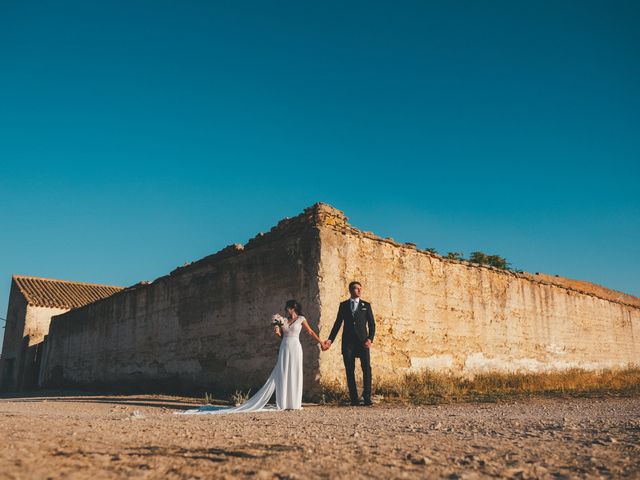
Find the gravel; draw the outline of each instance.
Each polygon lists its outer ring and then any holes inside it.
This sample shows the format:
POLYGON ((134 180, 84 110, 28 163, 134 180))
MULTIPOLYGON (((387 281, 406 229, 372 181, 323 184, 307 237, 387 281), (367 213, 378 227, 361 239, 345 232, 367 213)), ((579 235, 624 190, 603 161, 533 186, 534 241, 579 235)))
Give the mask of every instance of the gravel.
POLYGON ((185 479, 212 478, 304 479, 311 478, 387 479, 392 478, 425 478, 470 479, 494 477, 513 478, 640 478, 640 398, 533 399, 491 404, 460 404, 429 406, 377 405, 371 408, 308 405, 301 411, 269 412, 231 415, 195 416, 174 415, 175 410, 193 407, 193 399, 155 395, 0 398, 0 429, 4 443, 0 451, 0 479, 112 478, 116 477, 185 479))

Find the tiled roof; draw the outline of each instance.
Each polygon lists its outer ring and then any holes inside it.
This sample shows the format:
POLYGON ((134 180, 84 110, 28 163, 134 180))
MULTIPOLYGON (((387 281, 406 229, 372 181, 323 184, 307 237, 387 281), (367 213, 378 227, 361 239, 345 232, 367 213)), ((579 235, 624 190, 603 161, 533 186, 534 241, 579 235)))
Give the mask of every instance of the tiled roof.
POLYGON ((124 287, 102 285, 79 282, 75 282, 20 275, 14 275, 13 279, 21 292, 29 304, 33 306, 63 308, 73 309, 112 295, 122 290, 124 287))

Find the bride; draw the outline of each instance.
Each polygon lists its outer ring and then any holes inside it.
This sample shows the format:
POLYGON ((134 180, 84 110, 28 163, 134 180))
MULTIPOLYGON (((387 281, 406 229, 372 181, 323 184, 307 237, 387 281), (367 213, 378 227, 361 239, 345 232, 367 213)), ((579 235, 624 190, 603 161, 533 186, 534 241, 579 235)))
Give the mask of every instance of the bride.
POLYGON ((277 410, 301 409, 303 384, 303 358, 302 347, 299 340, 299 335, 303 327, 310 334, 318 344, 323 345, 321 340, 311 328, 302 313, 301 305, 295 300, 288 300, 285 306, 287 317, 283 318, 279 315, 273 315, 274 326, 274 332, 281 340, 277 362, 266 382, 257 393, 242 405, 230 408, 226 407, 206 406, 181 412, 187 414, 223 414, 274 410, 265 407, 275 391, 277 410))

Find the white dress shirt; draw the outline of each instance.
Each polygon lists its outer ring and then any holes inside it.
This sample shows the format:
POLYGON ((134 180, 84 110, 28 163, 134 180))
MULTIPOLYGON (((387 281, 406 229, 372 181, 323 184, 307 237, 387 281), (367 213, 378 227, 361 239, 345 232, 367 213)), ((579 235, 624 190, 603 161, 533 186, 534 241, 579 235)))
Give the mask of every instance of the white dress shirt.
POLYGON ((359 305, 359 298, 351 298, 350 301, 350 305, 352 313, 356 311, 359 305))

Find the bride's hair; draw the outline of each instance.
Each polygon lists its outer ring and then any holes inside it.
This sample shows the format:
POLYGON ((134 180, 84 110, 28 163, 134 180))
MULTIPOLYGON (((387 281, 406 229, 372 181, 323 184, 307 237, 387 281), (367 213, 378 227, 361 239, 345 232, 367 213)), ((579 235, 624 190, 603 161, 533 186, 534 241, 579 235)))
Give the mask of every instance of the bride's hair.
POLYGON ((288 300, 286 303, 285 308, 293 308, 297 315, 300 316, 302 315, 302 308, 301 306, 296 300, 292 299, 293 300, 288 300))

